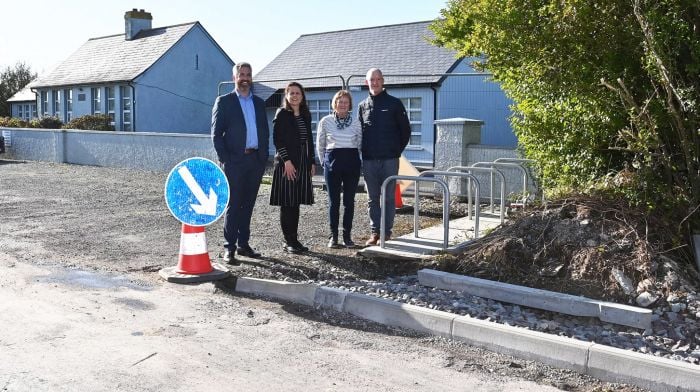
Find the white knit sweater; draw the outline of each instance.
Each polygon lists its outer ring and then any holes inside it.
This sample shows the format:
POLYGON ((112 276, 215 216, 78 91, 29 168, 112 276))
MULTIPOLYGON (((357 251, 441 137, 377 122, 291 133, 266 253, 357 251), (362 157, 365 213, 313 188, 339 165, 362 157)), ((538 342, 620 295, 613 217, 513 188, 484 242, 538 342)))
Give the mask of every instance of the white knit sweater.
POLYGON ((320 120, 317 127, 317 135, 316 146, 319 160, 323 160, 324 155, 326 150, 345 148, 355 148, 361 151, 362 145, 362 131, 360 121, 355 116, 352 120, 351 125, 341 130, 337 127, 333 113, 329 114, 320 120))

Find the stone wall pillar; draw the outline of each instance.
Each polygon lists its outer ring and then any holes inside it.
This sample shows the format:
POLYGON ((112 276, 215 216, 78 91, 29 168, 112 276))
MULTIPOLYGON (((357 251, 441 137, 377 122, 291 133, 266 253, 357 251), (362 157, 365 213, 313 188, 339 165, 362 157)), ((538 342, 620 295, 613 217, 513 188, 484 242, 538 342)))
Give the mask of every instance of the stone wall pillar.
MULTIPOLYGON (((471 144, 480 144, 483 121, 464 118, 454 118, 450 119, 441 119, 434 122, 437 128, 437 133, 435 147, 435 170, 444 171, 453 166, 469 166, 468 161, 467 146, 471 144)), ((448 177, 447 180, 452 195, 466 195, 467 191, 467 186, 466 181, 456 177, 448 177)))

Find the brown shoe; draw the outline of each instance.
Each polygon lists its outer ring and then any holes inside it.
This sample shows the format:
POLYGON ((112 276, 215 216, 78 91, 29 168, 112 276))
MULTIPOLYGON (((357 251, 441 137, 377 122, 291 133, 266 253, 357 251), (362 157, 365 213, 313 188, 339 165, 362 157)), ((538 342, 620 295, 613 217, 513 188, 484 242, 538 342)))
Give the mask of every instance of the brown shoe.
POLYGON ((380 237, 381 236, 377 233, 372 233, 370 237, 366 242, 365 245, 368 246, 375 246, 379 243, 380 237))

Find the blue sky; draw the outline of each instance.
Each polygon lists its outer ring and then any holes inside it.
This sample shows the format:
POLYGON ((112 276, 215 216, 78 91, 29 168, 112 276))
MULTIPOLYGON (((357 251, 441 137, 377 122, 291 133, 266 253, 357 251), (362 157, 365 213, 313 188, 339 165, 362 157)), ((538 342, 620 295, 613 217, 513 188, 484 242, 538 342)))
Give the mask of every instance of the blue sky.
POLYGON ((153 28, 198 20, 234 61, 249 61, 257 72, 297 38, 303 34, 430 20, 440 17, 440 10, 446 7, 446 0, 420 0, 416 1, 398 0, 299 0, 295 1, 275 0, 253 0, 249 1, 231 0, 141 0, 132 2, 83 0, 46 0, 2 2, 3 21, 0 25, 0 69, 22 60, 40 74, 49 72, 90 38, 120 33, 124 31, 124 12, 133 8, 144 9, 153 15, 153 28))

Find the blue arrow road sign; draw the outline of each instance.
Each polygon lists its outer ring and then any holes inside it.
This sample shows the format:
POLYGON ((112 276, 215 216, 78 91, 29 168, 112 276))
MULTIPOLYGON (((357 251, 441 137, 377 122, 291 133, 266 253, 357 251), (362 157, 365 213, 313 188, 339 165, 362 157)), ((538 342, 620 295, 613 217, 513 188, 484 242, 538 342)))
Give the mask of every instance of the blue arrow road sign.
POLYGON ((167 206, 174 217, 183 223, 192 226, 206 226, 216 221, 224 212, 229 200, 229 184, 223 171, 213 161, 203 158, 196 157, 187 159, 179 163, 170 171, 165 184, 165 198, 167 206))

